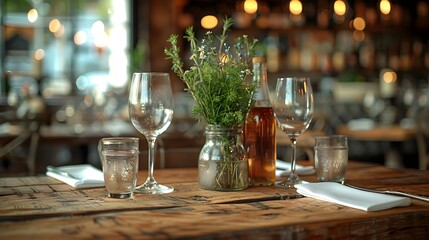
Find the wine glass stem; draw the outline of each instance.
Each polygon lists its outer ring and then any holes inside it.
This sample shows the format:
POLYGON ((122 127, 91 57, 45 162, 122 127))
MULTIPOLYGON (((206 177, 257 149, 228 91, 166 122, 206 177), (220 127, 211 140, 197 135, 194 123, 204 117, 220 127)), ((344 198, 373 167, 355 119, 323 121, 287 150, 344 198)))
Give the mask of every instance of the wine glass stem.
POLYGON ((292 153, 291 170, 291 175, 296 175, 295 170, 296 172, 296 138, 291 138, 292 153))
POLYGON ((154 173, 154 168, 155 150, 156 138, 148 138, 148 178, 146 182, 154 183, 155 181, 153 171, 154 173))

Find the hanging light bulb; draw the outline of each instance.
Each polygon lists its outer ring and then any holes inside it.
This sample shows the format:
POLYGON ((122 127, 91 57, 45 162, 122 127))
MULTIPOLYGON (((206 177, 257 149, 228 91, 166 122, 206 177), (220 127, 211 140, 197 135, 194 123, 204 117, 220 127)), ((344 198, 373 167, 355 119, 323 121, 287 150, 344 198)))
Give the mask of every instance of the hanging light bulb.
POLYGON ((86 43, 87 39, 87 34, 83 31, 79 31, 77 32, 76 32, 73 39, 75 44, 78 45, 84 45, 82 44, 86 43))
POLYGON ((36 20, 37 22, 38 17, 38 13, 36 9, 30 9, 27 15, 27 18, 29 22, 34 23, 36 20))
POLYGON ((289 4, 289 8, 290 12, 294 15, 300 15, 302 12, 303 8, 302 3, 298 0, 291 0, 289 4))
POLYGON ((201 20, 201 26, 206 29, 211 29, 215 28, 218 24, 218 20, 215 16, 211 15, 205 15, 201 20))
POLYGON ((396 82, 397 80, 397 76, 396 72, 392 71, 387 71, 383 73, 382 76, 383 81, 389 84, 392 83, 396 82))
POLYGON ((34 54, 34 58, 37 60, 42 60, 44 58, 45 54, 44 50, 42 49, 37 49, 34 54))
POLYGON ((257 12, 258 8, 258 4, 256 0, 245 0, 244 5, 244 11, 249 14, 253 14, 257 12))
POLYGON ((354 28, 359 31, 363 31, 365 29, 366 25, 366 24, 364 19, 360 17, 358 17, 354 19, 352 24, 354 28))
POLYGON ((344 16, 347 10, 347 8, 345 2, 341 0, 336 0, 334 3, 334 11, 336 15, 340 16, 344 16))
POLYGON ((53 33, 54 33, 60 30, 61 26, 61 22, 57 19, 52 19, 49 23, 49 30, 53 33))
POLYGON ((391 5, 389 1, 390 0, 381 0, 379 6, 380 6, 380 10, 383 14, 388 15, 390 13, 391 9, 391 5))
POLYGON ((103 22, 99 20, 97 21, 96 21, 92 24, 91 29, 91 34, 95 37, 97 37, 97 35, 100 35, 104 33, 105 31, 105 26, 103 22))

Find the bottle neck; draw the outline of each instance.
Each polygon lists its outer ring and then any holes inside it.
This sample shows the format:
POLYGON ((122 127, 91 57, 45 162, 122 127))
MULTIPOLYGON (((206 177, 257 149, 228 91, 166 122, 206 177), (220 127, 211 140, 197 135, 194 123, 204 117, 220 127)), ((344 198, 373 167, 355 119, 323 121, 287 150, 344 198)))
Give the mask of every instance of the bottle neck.
POLYGON ((252 98, 252 102, 257 105, 255 106, 262 107, 271 107, 271 105, 269 95, 267 79, 267 70, 266 63, 262 62, 256 62, 254 63, 253 64, 253 81, 255 85, 255 89, 252 98))

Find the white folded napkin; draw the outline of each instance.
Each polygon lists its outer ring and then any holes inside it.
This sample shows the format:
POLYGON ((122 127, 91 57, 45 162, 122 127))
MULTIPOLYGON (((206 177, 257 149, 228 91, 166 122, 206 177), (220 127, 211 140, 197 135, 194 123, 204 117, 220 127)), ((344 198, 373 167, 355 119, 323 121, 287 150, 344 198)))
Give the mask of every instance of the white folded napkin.
POLYGON ((295 185, 299 194, 309 197, 334 203, 366 211, 376 211, 383 210, 399 206, 407 206, 411 204, 410 198, 363 191, 346 186, 339 183, 329 182, 319 182, 317 183, 304 183, 295 185))
MULTIPOLYGON (((291 172, 291 163, 282 161, 280 160, 276 160, 276 176, 278 177, 282 177, 289 176, 291 172)), ((314 173, 315 171, 314 166, 304 166, 296 164, 296 174, 299 175, 310 175, 314 173)))
POLYGON ((65 172, 69 174, 69 176, 55 172, 47 170, 46 175, 52 177, 65 183, 73 187, 77 188, 81 188, 104 187, 104 177, 102 171, 96 168, 89 164, 82 164, 80 165, 74 165, 58 167, 55 169, 65 172))

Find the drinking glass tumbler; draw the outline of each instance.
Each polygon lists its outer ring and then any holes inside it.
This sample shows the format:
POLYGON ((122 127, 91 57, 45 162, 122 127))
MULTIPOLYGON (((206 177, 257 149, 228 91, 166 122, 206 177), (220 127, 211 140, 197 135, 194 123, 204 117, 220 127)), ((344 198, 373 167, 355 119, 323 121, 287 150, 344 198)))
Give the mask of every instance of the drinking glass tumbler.
POLYGON ((317 175, 319 181, 324 182, 338 182, 343 184, 345 179, 345 175, 348 162, 348 141, 346 136, 340 135, 330 136, 316 137, 314 150, 315 154, 315 167, 317 175))
POLYGON ((138 169, 139 155, 139 139, 134 137, 113 137, 111 138, 102 138, 99 142, 99 152, 103 170, 105 185, 108 193, 108 197, 115 198, 131 198, 134 194, 134 190, 136 186, 138 169))

